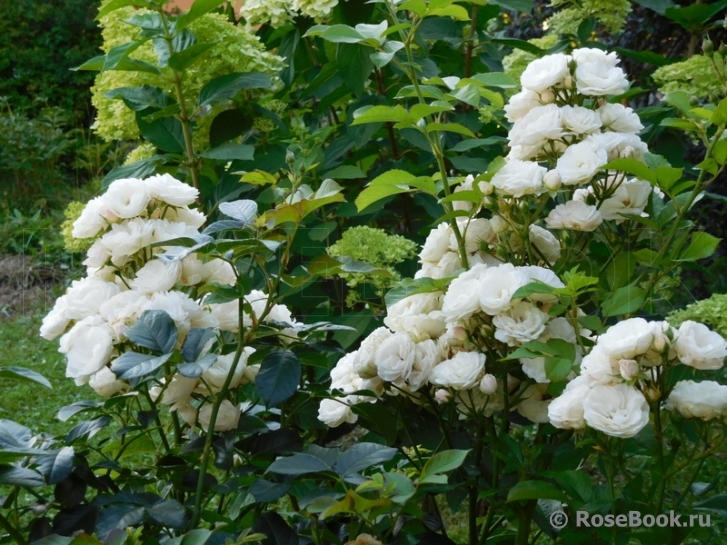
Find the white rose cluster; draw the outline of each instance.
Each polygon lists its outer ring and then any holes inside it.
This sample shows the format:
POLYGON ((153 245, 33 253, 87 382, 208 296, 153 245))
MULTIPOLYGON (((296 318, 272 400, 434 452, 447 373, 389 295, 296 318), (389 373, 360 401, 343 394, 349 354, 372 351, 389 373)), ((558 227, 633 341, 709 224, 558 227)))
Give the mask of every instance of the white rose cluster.
MULTIPOLYGON (((550 404, 548 412, 550 422, 558 428, 583 429, 586 425, 610 435, 620 437, 633 437, 649 422, 649 406, 645 393, 654 401, 654 368, 681 363, 702 370, 719 369, 727 356, 727 343, 721 336, 699 323, 686 321, 677 329, 664 322, 649 322, 642 318, 630 318, 614 325, 598 338, 591 352, 582 359, 581 375, 569 383, 562 395, 550 404)), ((726 387, 717 387, 716 383, 684 381, 677 384, 667 401, 666 408, 678 411, 685 416, 708 419, 723 415, 727 406, 726 387)))
POLYGON ((510 149, 506 162, 490 179, 496 198, 508 200, 537 197, 547 192, 559 201, 544 221, 548 229, 593 232, 605 221, 624 222, 628 215, 646 215, 645 210, 654 187, 648 182, 616 173, 604 173, 602 167, 612 160, 625 157, 642 160, 648 148, 638 135, 643 128, 638 116, 631 108, 606 101, 605 96, 623 94, 629 85, 616 54, 583 47, 568 55, 561 53, 545 56, 530 63, 521 76, 522 91, 513 96, 505 107, 507 119, 513 124, 508 136, 510 149))
MULTIPOLYGON (((176 249, 151 245, 181 237, 200 237, 199 228, 207 221, 204 215, 189 207, 198 196, 197 190, 167 174, 143 179, 123 179, 114 181, 103 195, 89 202, 73 226, 74 237, 97 239, 87 253, 87 276, 73 283, 44 319, 40 330, 41 336, 49 340, 60 337, 60 350, 67 358, 66 375, 79 385, 87 383, 100 395, 108 397, 129 389, 129 383, 118 379, 109 366, 129 348, 127 332, 147 311, 165 311, 178 329, 177 347, 181 347, 189 331, 194 328, 238 332, 238 302, 210 305, 190 297, 182 290, 212 283, 235 285, 237 276, 230 264, 217 258, 204 263, 193 253, 173 262, 156 257, 165 250, 172 254, 176 249)), ((153 395, 191 424, 198 422, 204 427, 209 423, 211 406, 205 403, 200 408, 191 403, 193 394, 203 398, 219 392, 232 368, 234 354, 220 355, 200 378, 188 378, 178 373, 150 390, 153 395)), ((247 327, 260 320, 292 327, 298 325, 285 305, 268 305, 268 296, 254 289, 246 298, 252 312, 244 312, 243 322, 247 327)), ((254 350, 246 346, 233 375, 231 387, 254 381, 259 366, 246 363, 254 350)), ((241 410, 231 404, 221 407, 215 430, 230 429, 237 424, 241 410)), ((199 357, 206 356, 213 343, 210 339, 199 357)))

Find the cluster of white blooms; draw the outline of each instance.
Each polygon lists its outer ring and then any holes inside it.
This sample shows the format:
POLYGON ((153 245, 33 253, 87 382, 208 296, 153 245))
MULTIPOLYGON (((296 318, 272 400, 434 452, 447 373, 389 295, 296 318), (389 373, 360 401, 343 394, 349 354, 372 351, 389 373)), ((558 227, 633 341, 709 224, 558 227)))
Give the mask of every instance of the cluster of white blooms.
POLYGON ((606 101, 605 96, 624 93, 630 86, 615 54, 596 49, 581 48, 568 55, 561 53, 545 56, 530 63, 521 76, 522 91, 514 95, 505 107, 506 117, 513 125, 509 133, 510 150, 505 164, 490 180, 497 198, 518 199, 545 194, 567 198, 555 206, 544 221, 550 230, 594 231, 605 221, 625 222, 625 215, 643 215, 653 188, 649 182, 614 172, 606 173, 601 168, 613 159, 624 158, 642 160, 648 148, 637 134, 643 127, 638 116, 631 108, 606 101))
MULTIPOLYGON (((486 356, 471 339, 488 331, 488 340, 510 347, 516 347, 534 340, 546 341, 551 338, 561 338, 574 343, 577 333, 566 318, 549 316, 548 309, 557 299, 551 294, 533 293, 525 297, 514 297, 517 290, 535 281, 560 289, 565 285, 551 270, 536 266, 517 267, 501 262, 485 251, 495 235, 490 221, 484 218, 460 222, 470 269, 462 272, 440 291, 414 294, 388 306, 384 324, 363 340, 359 349, 342 358, 332 372, 332 388, 350 395, 322 402, 318 417, 331 427, 357 420, 349 405, 377 399, 358 396, 354 392, 367 390, 379 395, 408 395, 419 401, 423 392, 428 392, 438 402, 454 401, 463 417, 477 413, 488 415, 504 407, 505 385, 499 384, 494 375, 486 373, 486 356)), ((416 277, 447 278, 462 269, 454 235, 449 225, 441 224, 430 233, 420 253, 421 268, 416 277)), ((528 375, 541 377, 544 388, 532 388, 512 377, 508 379, 507 392, 524 416, 538 422, 547 422, 546 378, 543 361, 524 361, 523 368, 528 375)))
MULTIPOLYGON (((78 238, 96 238, 84 262, 87 268, 87 276, 73 283, 44 319, 40 330, 41 336, 49 340, 61 337, 59 351, 67 357, 66 375, 80 385, 87 383, 101 396, 111 396, 129 388, 129 383, 118 379, 109 366, 130 348, 126 332, 148 311, 166 311, 177 328, 177 348, 181 347, 190 330, 196 328, 213 328, 217 331, 238 331, 238 300, 231 303, 209 304, 191 298, 182 290, 210 283, 235 285, 236 273, 227 261, 215 259, 204 262, 192 253, 177 260, 162 260, 157 255, 171 248, 153 245, 181 237, 200 237, 199 229, 206 221, 205 215, 189 207, 197 197, 199 191, 165 173, 145 179, 122 179, 114 181, 103 195, 90 201, 73 225, 73 235, 78 238)), ((204 394, 221 387, 232 365, 232 355, 220 355, 201 377, 205 382, 178 374, 155 390, 157 396, 190 423, 197 421, 197 408, 191 404, 192 393, 204 394)), ((243 321, 248 326, 257 321, 279 322, 292 326, 296 323, 283 305, 268 305, 266 294, 254 290, 245 297, 252 310, 252 316, 244 312, 243 321)), ((233 386, 253 380, 258 367, 245 364, 252 349, 246 349, 236 369, 233 386)), ((205 404, 200 411, 199 422, 204 427, 204 415, 210 411, 205 404)), ((210 350, 212 340, 204 348, 210 350)))
POLYGON ((337 4, 339 0, 245 0, 240 10, 240 14, 248 24, 253 26, 268 23, 274 28, 278 28, 290 22, 298 14, 310 17, 318 21, 327 19, 337 4))
MULTIPOLYGON (((586 425, 610 435, 620 437, 633 437, 649 422, 649 400, 658 402, 660 393, 653 391, 655 368, 679 363, 703 370, 720 369, 727 354, 727 342, 718 334, 699 323, 686 321, 677 330, 665 322, 648 322, 642 318, 631 318, 615 324, 599 337, 591 352, 582 359, 581 374, 568 384, 563 394, 550 403, 548 415, 553 426, 568 429, 583 429, 586 425)), ((707 382, 699 383, 685 381, 677 384, 668 400, 666 407, 680 412, 685 416, 707 419, 724 414, 727 409, 726 387, 707 382)))

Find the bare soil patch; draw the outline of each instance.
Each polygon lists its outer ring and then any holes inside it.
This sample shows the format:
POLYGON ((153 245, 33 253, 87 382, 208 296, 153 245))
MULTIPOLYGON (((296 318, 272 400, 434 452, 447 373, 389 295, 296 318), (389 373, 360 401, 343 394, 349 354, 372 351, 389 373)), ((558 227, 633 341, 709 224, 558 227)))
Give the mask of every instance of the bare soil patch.
POLYGON ((58 285, 64 277, 63 271, 35 263, 31 256, 19 255, 0 255, 0 317, 9 318, 15 318, 21 316, 44 315, 51 309, 58 294, 58 285))

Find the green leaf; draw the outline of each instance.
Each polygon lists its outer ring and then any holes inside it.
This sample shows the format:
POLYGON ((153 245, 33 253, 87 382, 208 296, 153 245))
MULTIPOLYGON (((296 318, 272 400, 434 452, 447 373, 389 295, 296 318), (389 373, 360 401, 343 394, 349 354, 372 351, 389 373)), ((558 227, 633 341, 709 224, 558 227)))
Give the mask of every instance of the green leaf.
POLYGON ((101 71, 105 63, 106 55, 101 55, 92 58, 80 65, 76 67, 71 68, 70 70, 75 71, 101 71))
POLYGON ((480 93, 478 87, 472 84, 467 84, 464 86, 454 90, 447 94, 450 96, 475 108, 479 108, 480 98, 480 93))
POLYGON ((151 506, 148 510, 150 516, 156 521, 164 526, 175 528, 183 528, 185 523, 185 509, 178 501, 169 499, 160 501, 151 506))
POLYGON ((262 545, 298 545, 299 539, 297 532, 293 530, 279 514, 273 511, 269 511, 256 518, 252 528, 254 532, 265 534, 268 537, 262 541, 262 545))
POLYGON ((464 152, 474 148, 499 145, 507 142, 507 139, 499 136, 494 136, 482 139, 473 139, 461 141, 451 148, 449 149, 454 152, 464 152))
POLYGON ((359 212, 378 201, 384 198, 397 194, 411 191, 416 188, 421 189, 426 192, 431 194, 436 195, 436 187, 431 178, 425 177, 416 177, 412 174, 402 170, 395 169, 386 172, 376 178, 360 193, 355 202, 359 212))
POLYGON ((176 343, 178 336, 178 332, 174 321, 166 311, 160 310, 148 310, 144 312, 139 320, 126 330, 126 337, 132 342, 138 345, 163 354, 166 354, 172 351, 176 343))
POLYGON ((419 482, 422 483, 428 482, 428 478, 454 470, 461 466, 470 450, 446 450, 433 455, 425 464, 421 471, 419 482))
POLYGON ((200 156, 205 158, 229 161, 237 160, 252 161, 254 158, 254 146, 230 142, 219 146, 202 153, 200 156))
POLYGON ((712 113, 711 120, 712 123, 719 126, 723 126, 727 124, 727 98, 723 98, 712 113))
POLYGON ((212 48, 218 43, 216 42, 207 42, 192 45, 181 51, 173 53, 169 58, 168 65, 175 70, 180 71, 180 72, 185 70, 195 62, 200 59, 212 48))
POLYGON ((665 10, 665 16, 676 22, 684 28, 688 30, 698 30, 714 16, 718 14, 727 7, 727 0, 723 0, 712 4, 700 4, 694 3, 685 7, 671 7, 665 10))
POLYGON ((178 18, 176 22, 176 28, 178 31, 183 29, 190 25, 190 24, 204 15, 210 12, 226 1, 224 0, 195 0, 188 12, 178 18))
POLYGON ((296 355, 288 350, 278 350, 267 355, 263 360, 258 374, 255 380, 258 393, 269 407, 278 405, 289 398, 297 391, 301 376, 301 365, 296 355))
POLYGON ((26 487, 31 488, 42 486, 46 483, 41 475, 41 474, 36 471, 29 468, 14 466, 2 465, 0 468, 0 485, 6 485, 26 487))
POLYGON ((195 529, 181 536, 166 541, 166 545, 205 545, 212 535, 212 531, 205 529, 195 529))
POLYGON ((367 47, 360 44, 353 44, 343 43, 338 46, 338 53, 336 57, 336 61, 339 72, 346 86, 353 92, 356 97, 363 96, 365 83, 374 69, 374 65, 370 57, 370 51, 367 47))
POLYGON ((542 293, 549 294, 553 293, 554 288, 543 282, 537 281, 533 281, 518 289, 512 296, 513 299, 520 298, 524 298, 532 294, 537 293, 542 293))
POLYGON ((692 106, 689 94, 683 91, 674 91, 666 94, 664 101, 674 107, 688 117, 695 117, 691 113, 692 106))
POLYGON ((454 4, 430 11, 425 14, 426 17, 433 16, 446 17, 450 17, 458 21, 469 21, 470 19, 468 11, 464 7, 454 4))
POLYGON ((694 510, 705 511, 710 511, 715 513, 722 517, 727 517, 727 494, 718 494, 691 506, 694 510))
POLYGON ((228 99, 234 97, 239 91, 247 89, 264 88, 269 88, 272 84, 270 77, 265 74, 254 72, 248 73, 234 73, 225 75, 214 79, 205 85, 200 92, 198 101, 200 106, 204 106, 223 99, 228 99))
POLYGON ((569 359, 554 357, 547 357, 545 360, 545 372, 548 379, 553 382, 560 382, 566 379, 571 371, 573 361, 569 359))
POLYGON ((568 470, 564 471, 552 472, 552 476, 568 495, 574 499, 584 503, 591 501, 594 495, 594 489, 589 476, 587 472, 580 470, 568 470))
POLYGON ((410 115, 415 122, 426 116, 442 112, 455 110, 453 106, 447 103, 441 101, 437 101, 437 104, 417 104, 413 106, 410 111, 410 115))
POLYGON ((103 179, 101 185, 102 189, 106 189, 112 182, 118 179, 129 178, 144 178, 156 173, 156 164, 163 161, 163 156, 154 156, 154 157, 146 159, 127 165, 118 166, 111 170, 103 179))
POLYGON ((552 484, 544 481, 538 481, 532 480, 530 481, 523 481, 516 484, 508 493, 507 502, 524 500, 547 499, 557 500, 563 502, 567 502, 568 498, 561 490, 552 484))
POLYGON ((646 292, 642 289, 636 287, 632 284, 618 289, 605 300, 602 305, 602 310, 604 317, 608 317, 620 315, 629 314, 641 308, 645 300, 646 292))
POLYGON ((643 163, 634 159, 626 158, 620 158, 606 164, 601 168, 605 170, 615 170, 624 172, 635 175, 640 179, 648 181, 652 183, 656 183, 656 173, 643 163))
POLYGON ((533 0, 491 0, 491 4, 497 5, 505 9, 522 12, 523 13, 529 13, 532 11, 534 4, 533 0))
POLYGON ((133 352, 126 352, 112 362, 111 369, 120 379, 125 380, 144 376, 154 371, 160 367, 171 357, 171 353, 158 356, 133 352))
POLYGON ((438 131, 444 131, 458 133, 466 136, 475 137, 474 133, 469 129, 462 125, 458 123, 429 123, 426 127, 427 132, 438 131))
POLYGON ((516 88, 518 87, 518 83, 508 74, 499 72, 491 72, 487 73, 481 73, 473 76, 470 78, 487 86, 496 87, 505 89, 516 88))
POLYGON ((220 203, 219 209, 224 215, 243 223, 251 223, 254 221, 257 214, 257 203, 248 199, 242 199, 238 201, 226 202, 220 203))
POLYGON ((397 454, 397 449, 384 446, 379 444, 362 442, 355 444, 337 458, 333 468, 339 475, 344 476, 355 474, 367 468, 383 462, 391 460, 397 454))
POLYGON ((360 108, 354 112, 352 125, 359 125, 369 123, 379 123, 388 122, 413 124, 414 122, 412 118, 406 110, 401 106, 398 105, 394 107, 386 106, 367 106, 360 108))
POLYGON ((0 367, 0 378, 30 382, 40 384, 48 388, 52 389, 51 383, 41 374, 31 370, 21 367, 11 366, 9 367, 0 367))
POLYGON ((128 55, 140 47, 144 43, 144 39, 139 41, 130 42, 116 46, 109 50, 104 60, 104 64, 101 70, 114 70, 119 64, 121 62, 128 57, 128 55))
POLYGON ((213 328, 193 328, 188 332, 181 350, 182 356, 186 362, 193 362, 197 360, 202 350, 207 343, 217 335, 213 328))
POLYGON ((323 178, 340 179, 358 179, 365 178, 366 174, 357 166, 353 165, 342 165, 331 170, 321 175, 323 178))
POLYGON ((47 484, 55 484, 60 482, 67 478, 73 469, 75 456, 73 447, 65 446, 61 450, 51 454, 42 455, 37 458, 39 465, 38 469, 45 477, 47 484))
POLYGON ((321 459, 313 455, 305 453, 299 453, 292 456, 286 457, 279 457, 268 467, 265 473, 271 472, 279 474, 296 476, 311 473, 327 471, 331 471, 333 469, 321 459))
POLYGON ((679 256, 675 261, 694 261, 706 258, 712 255, 715 251, 721 239, 702 231, 697 231, 692 234, 690 242, 681 250, 679 256))
POLYGON ((63 407, 57 412, 56 418, 64 423, 73 416, 81 412, 101 407, 104 405, 103 402, 85 401, 79 401, 63 407))
MULTIPOLYGON (((546 51, 527 41, 513 38, 500 38, 489 40, 493 43, 507 46, 522 50, 535 55, 539 57, 547 53, 546 51)), ((529 3, 530 3, 530 0, 524 0, 529 3)))
POLYGON ((312 37, 318 36, 330 42, 337 43, 342 43, 355 44, 365 39, 361 33, 349 26, 341 24, 331 26, 321 25, 316 25, 310 28, 305 35, 312 37))
POLYGON ((112 421, 111 417, 106 415, 93 420, 84 422, 83 422, 72 428, 66 436, 65 443, 69 445, 79 438, 85 436, 92 437, 112 421))
POLYGON ((164 108, 173 101, 167 97, 163 90, 154 86, 144 84, 140 87, 125 87, 117 88, 104 94, 106 98, 114 99, 119 98, 123 100, 127 107, 134 111, 141 111, 150 108, 156 108, 160 109, 164 108))
POLYGON ((713 155, 718 164, 723 165, 727 162, 727 139, 720 139, 715 145, 713 149, 713 155))
POLYGON ((141 135, 161 150, 171 153, 181 154, 184 150, 186 146, 184 138, 183 129, 180 120, 174 117, 166 117, 149 122, 145 118, 144 112, 136 112, 136 119, 141 135))
POLYGON ((652 10, 661 15, 665 15, 665 10, 676 5, 674 3, 672 0, 634 0, 634 3, 638 4, 652 10))
POLYGON ((97 15, 94 20, 98 20, 108 14, 123 7, 132 6, 139 6, 149 8, 151 7, 150 3, 144 0, 112 0, 100 7, 97 15))
POLYGON ((197 378, 199 377, 212 366, 216 363, 217 359, 216 354, 207 354, 199 360, 177 365, 177 371, 183 376, 189 378, 197 378))

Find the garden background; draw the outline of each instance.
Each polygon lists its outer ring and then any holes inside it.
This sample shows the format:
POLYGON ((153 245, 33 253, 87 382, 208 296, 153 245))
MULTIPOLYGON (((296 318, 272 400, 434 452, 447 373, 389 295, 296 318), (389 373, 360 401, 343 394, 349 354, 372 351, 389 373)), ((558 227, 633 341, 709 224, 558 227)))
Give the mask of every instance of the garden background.
MULTIPOLYGON (((217 1, 218 20, 199 19, 194 27, 199 55, 211 49, 206 73, 189 72, 188 97, 225 72, 263 74, 270 84, 245 81, 218 106, 211 101, 193 129, 199 162, 193 166, 175 129, 158 130, 168 103, 150 104, 148 96, 107 95, 116 88, 155 84, 127 67, 104 80, 93 71, 93 59, 134 37, 132 25, 119 22, 111 9, 99 20, 100 3, 82 1, 44 2, 29 1, 7 5, 0 28, 0 349, 2 368, 28 368, 47 377, 52 390, 33 380, 19 382, 14 371, 3 372, 0 416, 39 432, 61 435, 83 420, 82 405, 58 418, 59 408, 90 399, 91 391, 66 378, 66 360, 55 343, 38 338, 42 321, 72 281, 83 278, 86 247, 70 234, 82 206, 119 178, 143 178, 161 170, 194 184, 201 192, 199 208, 219 221, 223 203, 248 198, 262 207, 277 206, 276 185, 311 183, 301 197, 312 201, 326 179, 335 178, 337 188, 306 223, 299 219, 304 237, 289 233, 291 252, 284 254, 293 272, 302 266, 315 281, 290 273, 280 299, 299 322, 325 321, 355 330, 330 331, 295 351, 310 373, 309 400, 321 401, 330 384, 325 372, 384 322, 387 290, 412 288, 397 281, 415 275, 419 250, 440 217, 449 222, 447 203, 413 185, 372 196, 368 208, 358 201, 365 185, 390 168, 426 176, 438 155, 415 130, 385 116, 368 125, 353 123, 355 110, 368 106, 391 106, 406 95, 406 69, 387 62, 403 53, 384 50, 379 60, 370 58, 364 39, 343 39, 314 24, 350 25, 378 23, 380 5, 356 0, 338 2, 297 2, 298 11, 273 12, 279 2, 248 2, 247 13, 217 1), (383 231, 352 230, 347 240, 342 234, 354 227, 372 227, 383 231)), ((415 42, 418 69, 434 88, 438 77, 505 73, 516 83, 529 62, 541 56, 594 45, 617 53, 632 87, 619 100, 634 109, 645 125, 640 135, 652 153, 666 158, 671 166, 695 174, 710 145, 689 129, 689 108, 718 104, 725 98, 725 2, 619 1, 502 1, 445 3, 443 12, 422 18, 415 42), (663 101, 668 92, 686 92, 687 104, 663 101)), ((727 292, 724 208, 727 198, 727 175, 715 167, 715 179, 686 219, 716 238, 708 251, 680 261, 640 316, 701 321, 723 336, 727 333, 727 299, 716 294, 727 292)), ((485 174, 507 145, 508 124, 501 107, 519 90, 505 81, 485 78, 486 86, 450 95, 456 107, 439 145, 446 148, 446 171, 460 176, 485 174)), ((473 543, 469 519, 477 519, 476 531, 489 522, 471 510, 488 504, 488 497, 450 498, 422 511, 435 519, 407 532, 473 543)), ((331 429, 316 423, 314 404, 302 398, 291 426, 306 433, 304 441, 325 447, 354 444, 364 431, 351 422, 331 429)), ((18 512, 18 492, 2 492, 3 508, 22 515, 15 521, 27 540, 89 528, 86 521, 39 517, 35 523, 32 506, 18 512)), ((722 448, 700 466, 699 495, 720 495, 726 461, 722 448)), ((172 515, 138 523, 143 530, 135 536, 116 520, 131 541, 154 543, 157 527, 184 528, 172 515)), ((376 428, 364 441, 411 449, 424 443, 376 428)), ((722 544, 726 530, 722 521, 708 532, 670 538, 722 544)), ((271 493, 266 503, 288 511, 292 495, 271 493)), ((289 451, 258 449, 260 467, 289 451)), ((334 530, 328 528, 310 541, 335 542, 334 530)), ((199 521, 200 505, 191 505, 182 519, 199 521)), ((357 513, 368 524, 375 506, 365 506, 357 513)), ((238 501, 237 513, 265 513, 238 501)), ((531 543, 558 537, 534 530, 531 543)), ((425 10, 429 3, 408 2, 401 9, 425 10)), ((270 277, 261 272, 251 279, 270 288, 270 277)), ((244 540, 242 525, 224 539, 244 540)), ((495 537, 503 543, 523 538, 513 533, 495 537)), ((391 542, 408 533, 386 529, 391 542)), ((727 515, 727 504, 716 502, 715 512, 727 515)), ((115 2, 123 10, 145 2, 115 2)), ((626 536, 647 544, 661 538, 626 536)), ((104 430, 95 440, 112 437, 117 430, 104 430)), ((360 415, 369 425, 382 415, 360 415)), ((512 524, 521 514, 508 515, 502 525, 512 524)), ((155 26, 137 21, 142 34, 155 26)), ((194 64, 181 60, 180 73, 194 64)), ((139 449, 140 465, 149 453, 139 449)), ((616 542, 616 537, 599 535, 606 542, 616 542)), ((626 286, 614 281, 605 290, 626 286)), ((554 500, 547 495, 524 500, 554 500)), ((91 493, 80 504, 92 505, 91 493)), ((45 498, 54 487, 46 481, 45 498)), ((18 537, 4 533, 6 543, 18 537)))

